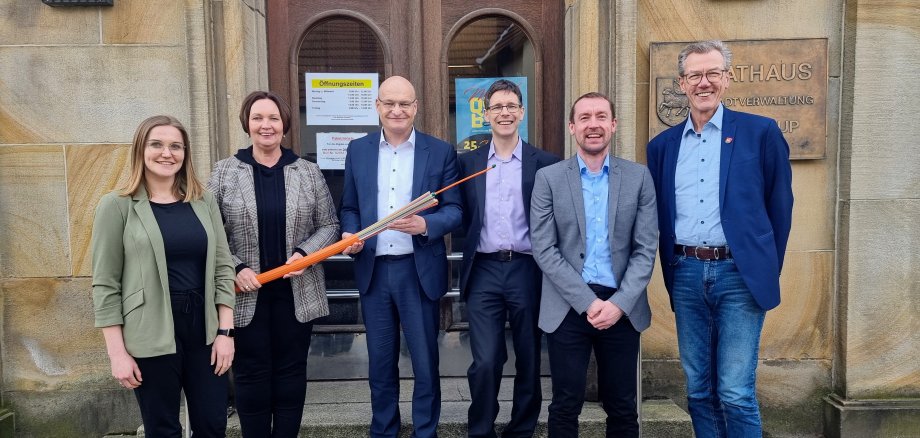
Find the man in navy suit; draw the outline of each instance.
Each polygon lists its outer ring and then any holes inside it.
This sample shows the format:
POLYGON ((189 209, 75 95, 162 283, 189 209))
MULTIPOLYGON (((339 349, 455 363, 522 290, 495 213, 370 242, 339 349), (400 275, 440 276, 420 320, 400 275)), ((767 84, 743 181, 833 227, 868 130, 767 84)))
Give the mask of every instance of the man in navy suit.
POLYGON ((647 162, 656 186, 660 235, 660 251, 664 280, 675 312, 681 362, 687 379, 688 405, 697 437, 760 437, 763 431, 754 387, 760 337, 765 313, 780 303, 779 277, 790 229, 793 199, 788 145, 773 119, 726 109, 721 103, 721 96, 730 83, 731 52, 721 41, 709 41, 689 44, 678 55, 679 84, 689 99, 690 113, 688 119, 656 136, 648 145, 647 162))
POLYGON ((515 374, 511 418, 503 432, 503 437, 533 437, 541 406, 540 363, 541 332, 538 325, 541 274, 532 256, 529 221, 530 203, 536 171, 560 159, 523 141, 518 134, 518 128, 524 119, 525 112, 520 88, 511 81, 500 79, 491 85, 485 95, 485 119, 489 122, 492 137, 488 147, 481 147, 459 157, 461 179, 492 165, 490 172, 461 186, 463 205, 463 229, 467 230, 460 278, 461 298, 465 300, 470 328, 470 344, 473 360, 468 372, 471 400, 468 416, 468 437, 496 437, 494 423, 499 411, 498 396, 503 366, 507 359, 505 336, 505 320, 509 321, 515 355, 515 374))
MULTIPOLYGON (((391 224, 388 230, 364 242, 358 242, 343 252, 353 256, 367 339, 372 410, 370 437, 397 437, 400 427, 398 365, 401 327, 410 353, 415 382, 412 405, 413 437, 434 437, 440 414, 440 393, 438 363, 439 300, 448 290, 446 249, 443 237, 461 223, 460 196, 458 190, 449 190, 440 195, 437 206, 391 224)), ((434 192, 457 179, 457 154, 451 145, 415 130, 413 125, 418 106, 414 86, 403 77, 393 76, 381 83, 376 104, 383 130, 352 141, 348 146, 345 167, 345 182, 340 214, 344 238, 369 226, 427 192, 434 192)))

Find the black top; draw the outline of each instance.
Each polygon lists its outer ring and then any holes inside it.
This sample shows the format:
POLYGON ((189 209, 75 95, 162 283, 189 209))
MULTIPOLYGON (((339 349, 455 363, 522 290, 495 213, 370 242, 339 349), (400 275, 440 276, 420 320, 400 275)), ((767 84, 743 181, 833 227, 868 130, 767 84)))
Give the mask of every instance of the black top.
POLYGON ((284 174, 284 166, 294 163, 299 157, 288 149, 281 148, 282 155, 276 164, 270 167, 264 166, 255 160, 252 153, 252 145, 248 148, 239 150, 236 155, 236 159, 253 166, 253 179, 257 211, 259 235, 260 264, 264 272, 282 265, 286 262, 290 255, 286 253, 286 196, 284 174))
POLYGON ((167 267, 169 287, 170 291, 176 291, 196 289, 200 290, 204 288, 207 251, 208 240, 205 230, 195 213, 190 203, 179 201, 165 204, 149 202, 163 238, 167 267))

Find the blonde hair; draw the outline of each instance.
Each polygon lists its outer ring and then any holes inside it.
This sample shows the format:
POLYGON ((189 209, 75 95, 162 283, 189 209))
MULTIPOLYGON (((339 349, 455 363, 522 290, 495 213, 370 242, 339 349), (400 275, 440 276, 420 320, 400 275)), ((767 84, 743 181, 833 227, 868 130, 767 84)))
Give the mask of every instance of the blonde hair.
POLYGON ((143 183, 146 169, 144 162, 144 153, 148 137, 152 129, 159 126, 171 126, 177 129, 181 134, 185 148, 182 166, 176 176, 172 189, 173 195, 185 202, 201 199, 205 190, 196 176, 191 158, 188 133, 180 121, 169 115, 157 115, 145 119, 136 130, 130 152, 131 159, 130 168, 130 175, 127 183, 120 191, 121 196, 131 196, 135 195, 143 183))

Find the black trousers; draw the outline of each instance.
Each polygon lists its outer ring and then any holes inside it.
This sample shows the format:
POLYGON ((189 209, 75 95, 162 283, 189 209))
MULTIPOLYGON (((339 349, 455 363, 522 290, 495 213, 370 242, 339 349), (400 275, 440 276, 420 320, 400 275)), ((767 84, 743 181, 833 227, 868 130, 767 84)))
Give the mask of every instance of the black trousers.
POLYGON ((173 354, 135 359, 141 372, 143 384, 134 390, 140 409, 146 436, 153 438, 182 436, 179 414, 180 391, 185 391, 191 429, 196 437, 225 437, 226 424, 227 374, 220 376, 215 375, 214 366, 210 365, 211 346, 205 344, 204 299, 200 291, 171 292, 171 300, 177 352, 173 354))
MULTIPOLYGON (((548 436, 552 438, 565 437, 578 437, 578 417, 583 407, 586 384, 586 374, 592 348, 597 359, 599 396, 607 416, 606 437, 639 437, 636 399, 637 395, 636 377, 640 335, 625 316, 607 330, 596 330, 587 320, 587 315, 580 315, 571 308, 560 326, 552 333, 547 333, 547 344, 550 362, 553 398, 548 410, 548 436)), ((599 292, 599 298, 604 299, 599 292)))
POLYGON ((542 332, 538 328, 540 271, 532 257, 521 257, 510 261, 476 260, 472 266, 467 304, 467 313, 470 326, 470 343, 473 361, 467 373, 472 401, 468 413, 468 429, 470 437, 495 437, 494 423, 499 412, 498 395, 504 365, 508 358, 505 335, 505 320, 509 321, 515 355, 515 373, 511 417, 503 432, 503 437, 532 437, 539 415, 542 398, 540 380, 540 350, 542 332))
POLYGON ((235 346, 236 352, 233 367, 236 406, 243 436, 247 438, 274 437, 294 437, 298 435, 305 402, 307 359, 313 323, 300 323, 295 318, 293 294, 289 280, 281 279, 265 285, 260 290, 254 315, 249 325, 236 328, 235 346))

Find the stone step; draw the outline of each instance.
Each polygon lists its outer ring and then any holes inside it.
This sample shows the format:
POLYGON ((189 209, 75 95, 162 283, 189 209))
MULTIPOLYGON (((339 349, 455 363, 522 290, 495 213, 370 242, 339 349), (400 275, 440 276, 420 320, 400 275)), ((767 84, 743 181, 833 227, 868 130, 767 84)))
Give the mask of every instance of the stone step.
MULTIPOLYGON (((371 412, 369 388, 366 380, 350 381, 310 381, 308 385, 300 436, 305 437, 336 438, 347 438, 367 436, 371 412)), ((646 438, 693 438, 690 416, 670 399, 644 400, 641 409, 642 436, 646 438)), ((442 438, 466 437, 467 427, 466 421, 470 398, 467 382, 462 378, 441 378, 442 410, 437 433, 442 438)), ((605 437, 605 414, 597 402, 586 402, 580 417, 579 438, 605 437)), ((407 437, 411 435, 411 407, 412 379, 400 381, 400 412, 403 423, 399 436, 407 437)), ((511 409, 512 379, 506 378, 502 381, 499 397, 500 412, 496 422, 496 428, 499 433, 509 418, 511 409)), ((550 381, 545 377, 542 381, 543 402, 535 437, 546 437, 547 408, 551 397, 550 381)), ((238 416, 234 414, 228 419, 227 438, 242 438, 238 416)), ((138 437, 144 436, 142 425, 138 431, 138 437)), ((115 434, 104 438, 116 438, 115 434)))
MULTIPOLYGON (((342 403, 344 404, 308 405, 304 412, 300 437, 345 438, 367 436, 371 409, 369 403, 342 403)), ((679 407, 670 400, 651 400, 643 402, 642 427, 642 436, 648 438, 670 438, 693 437, 689 416, 679 407)), ((466 419, 469 402, 442 402, 442 413, 438 428, 438 436, 442 438, 466 437, 467 428, 466 419)), ((587 403, 584 408, 580 420, 579 438, 605 437, 605 414, 597 403, 587 403)), ((411 431, 411 407, 411 402, 400 402, 400 408, 403 424, 400 433, 400 437, 410 437, 411 431)), ((543 407, 536 431, 535 437, 546 437, 546 409, 549 402, 544 402, 543 407)), ((238 417, 232 416, 228 423, 227 438, 241 438, 238 417)), ((496 424, 499 433, 508 420, 507 415, 500 414, 496 424)), ((502 413, 510 412, 511 403, 503 401, 500 405, 502 413)))
MULTIPOLYGON (((367 381, 309 382, 300 436, 305 437, 338 438, 366 436, 371 416, 367 381)), ((647 400, 642 403, 642 437, 693 437, 689 415, 671 400, 647 400)), ((467 428, 466 421, 470 398, 466 380, 461 378, 442 378, 442 412, 438 428, 439 438, 466 437, 467 428)), ((603 437, 605 429, 605 414, 598 403, 587 402, 584 407, 580 419, 580 437, 603 437)), ((403 380, 401 384, 400 412, 403 424, 400 436, 411 436, 411 401, 412 380, 403 380)), ((504 379, 499 396, 500 413, 496 423, 499 432, 510 417, 512 379, 504 379)), ((535 436, 546 437, 547 406, 551 397, 548 379, 543 380, 544 400, 535 436)), ((227 438, 241 438, 238 415, 232 415, 228 422, 227 438)))

